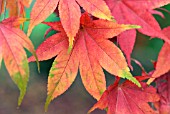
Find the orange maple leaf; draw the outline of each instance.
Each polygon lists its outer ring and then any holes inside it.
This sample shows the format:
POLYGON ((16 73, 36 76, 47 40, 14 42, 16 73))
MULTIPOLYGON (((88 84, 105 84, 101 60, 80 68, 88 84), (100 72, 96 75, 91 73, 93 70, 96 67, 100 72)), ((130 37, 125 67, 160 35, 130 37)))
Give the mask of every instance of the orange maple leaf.
POLYGON ((20 91, 20 95, 18 101, 18 105, 20 105, 25 94, 28 80, 29 76, 29 69, 27 57, 24 48, 28 49, 36 58, 36 56, 35 51, 33 45, 30 40, 25 34, 24 32, 17 28, 13 27, 14 26, 10 24, 12 23, 16 23, 16 19, 11 18, 13 19, 8 18, 10 19, 5 20, 0 23, 0 65, 3 58, 8 71, 11 77, 14 82, 18 87, 20 91))
MULTIPOLYGON (((137 81, 131 74, 128 67, 125 59, 120 49, 114 44, 107 39, 119 34, 124 31, 127 30, 138 27, 139 26, 133 25, 121 25, 110 21, 102 20, 96 20, 92 21, 88 14, 84 14, 81 18, 81 28, 78 33, 75 39, 75 45, 70 53, 67 52, 68 46, 68 38, 66 34, 62 28, 61 30, 61 23, 57 22, 53 26, 52 23, 46 23, 52 26, 52 28, 58 28, 62 31, 50 37, 41 44, 36 51, 37 54, 40 61, 49 59, 57 55, 58 55, 54 61, 49 74, 48 81, 48 95, 45 107, 47 108, 49 104, 52 100, 66 91, 71 85, 75 79, 79 68, 83 83, 86 89, 94 98, 99 99, 106 88, 106 84, 104 75, 102 67, 112 74, 117 75, 123 78, 126 78, 132 81, 140 87, 140 85, 137 81), (58 27, 55 26, 58 23, 58 27)), ((34 61, 34 57, 30 57, 28 61, 34 61)))
POLYGON ((31 13, 31 19, 27 35, 29 36, 30 35, 32 30, 34 27, 35 26, 45 20, 49 15, 53 13, 57 6, 58 3, 59 14, 63 27, 66 32, 66 33, 69 38, 69 48, 71 49, 73 45, 74 38, 79 29, 80 21, 81 14, 80 7, 81 6, 88 12, 93 15, 102 19, 113 20, 113 18, 109 9, 104 1, 105 0, 42 0, 38 0, 36 1, 31 13))

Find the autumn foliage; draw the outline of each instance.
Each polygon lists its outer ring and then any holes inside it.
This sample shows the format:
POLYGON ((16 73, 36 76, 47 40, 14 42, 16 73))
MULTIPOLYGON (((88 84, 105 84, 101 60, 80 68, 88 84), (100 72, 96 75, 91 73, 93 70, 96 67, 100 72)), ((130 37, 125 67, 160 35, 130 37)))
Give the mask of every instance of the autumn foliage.
MULTIPOLYGON (((20 95, 18 101, 18 105, 21 105, 23 99, 25 94, 29 77, 29 62, 37 61, 38 71, 39 69, 39 61, 44 61, 56 57, 49 72, 47 90, 47 97, 45 105, 46 112, 50 103, 50 102, 65 92, 73 83, 79 70, 84 87, 89 93, 93 97, 98 101, 89 111, 89 113, 98 108, 107 111, 107 114, 170 114, 170 76, 169 72, 170 68, 170 26, 162 29, 153 14, 166 18, 163 13, 155 9, 170 4, 170 0, 36 0, 34 4, 30 15, 30 19, 27 19, 25 15, 25 9, 29 7, 33 0, 0 0, 1 9, 0 10, 1 15, 5 15, 7 9, 9 12, 9 17, 0 22, 0 66, 3 59, 10 76, 16 85, 17 85, 20 91, 20 95), (133 50, 136 39, 137 31, 152 38, 159 38, 163 40, 164 44, 158 56, 157 61, 153 63, 156 68, 148 73, 143 69, 141 62, 137 62, 144 72, 139 76, 133 76, 131 73, 134 69, 131 63, 131 54, 133 50), (57 33, 45 39, 35 51, 34 47, 29 37, 35 26, 41 23, 48 25, 51 28, 43 35, 46 36, 50 30, 55 30, 57 33), (106 87, 106 81, 103 69, 110 73, 116 78, 114 83, 108 87, 106 87), (54 22, 44 22, 45 19, 52 14, 53 13, 60 17, 60 21, 54 22), (22 29, 26 20, 30 22, 28 29, 27 36, 22 29), (33 56, 27 58, 24 48, 31 52, 33 56), (127 80, 121 83, 122 78, 127 80), (149 85, 153 82, 155 86, 149 85)), ((161 8, 163 10, 169 13, 168 10, 161 8)))

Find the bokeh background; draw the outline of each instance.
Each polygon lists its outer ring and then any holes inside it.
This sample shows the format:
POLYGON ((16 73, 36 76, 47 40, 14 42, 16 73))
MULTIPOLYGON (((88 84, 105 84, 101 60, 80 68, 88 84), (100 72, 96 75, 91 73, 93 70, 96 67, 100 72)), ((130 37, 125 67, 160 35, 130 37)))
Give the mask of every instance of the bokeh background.
MULTIPOLYGON (((17 104, 17 99, 19 95, 19 91, 16 86, 12 81, 5 67, 3 62, 0 71, 0 114, 44 114, 44 105, 46 97, 47 89, 47 82, 48 74, 54 58, 47 61, 40 62, 41 71, 42 72, 38 73, 36 63, 30 63, 30 77, 28 85, 27 92, 21 106, 18 109, 17 104)), ((96 100, 91 97, 87 92, 84 87, 81 81, 79 72, 76 79, 72 85, 69 90, 67 90, 64 94, 52 101, 46 114, 86 114, 89 109, 96 103, 96 100)), ((147 72, 153 70, 153 66, 152 61, 156 61, 159 52, 163 44, 163 41, 157 38, 151 39, 147 36, 138 33, 137 38, 134 49, 132 54, 132 58, 136 59, 141 62, 143 66, 147 72)), ((39 25, 35 27, 30 37, 36 49, 44 40, 44 33, 49 27, 43 24, 39 24, 39 25)), ((164 19, 159 16, 154 15, 160 24, 162 28, 166 27, 170 25, 170 15, 168 12, 162 11, 166 18, 164 19)), ((134 69, 132 72, 135 75, 141 75, 141 69, 136 63, 132 62, 134 69)), ((107 82, 107 86, 114 82, 114 77, 105 71, 107 82)), ((50 17, 44 21, 57 21, 60 19, 53 13, 50 17)), ((91 114, 106 114, 106 111, 96 110, 91 114)), ((34 3, 34 1, 29 9, 26 10, 26 17, 29 18, 31 9, 34 3)), ((24 31, 27 32, 29 22, 25 22, 24 31)), ((170 11, 170 5, 168 5, 163 7, 170 11)), ((48 36, 49 36, 55 33, 53 30, 48 36)), ((27 51, 28 57, 32 55, 27 51)))

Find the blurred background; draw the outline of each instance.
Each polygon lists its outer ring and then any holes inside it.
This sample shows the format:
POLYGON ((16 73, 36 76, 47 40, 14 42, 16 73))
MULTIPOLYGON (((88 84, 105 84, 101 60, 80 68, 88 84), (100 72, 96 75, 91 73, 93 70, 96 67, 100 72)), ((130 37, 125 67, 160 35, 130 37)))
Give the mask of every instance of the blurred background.
MULTIPOLYGON (((17 99, 19 95, 19 91, 16 86, 12 81, 5 67, 3 62, 0 71, 0 114, 44 114, 44 105, 46 97, 47 89, 47 82, 48 74, 54 58, 47 61, 40 62, 41 73, 38 73, 36 63, 30 63, 30 77, 28 85, 27 92, 23 101, 21 107, 17 108, 17 99)), ((88 94, 83 85, 81 80, 79 72, 76 79, 72 85, 64 94, 52 101, 46 114, 86 114, 90 108, 97 102, 93 97, 88 94)), ((134 58, 141 62, 147 72, 151 71, 153 68, 152 60, 155 61, 161 48, 163 44, 163 41, 157 38, 151 39, 148 37, 139 33, 138 32, 135 47, 132 54, 132 58, 134 58)), ((44 40, 44 33, 49 27, 40 23, 39 25, 35 27, 30 37, 36 49, 44 40)), ((170 23, 170 16, 167 12, 163 11, 166 18, 164 19, 159 16, 154 15, 160 24, 161 28, 167 27, 170 23)), ((134 66, 134 71, 132 71, 133 75, 141 75, 141 69, 136 63, 132 62, 133 68, 134 66)), ((114 77, 105 71, 107 82, 107 86, 114 82, 114 77)), ((57 21, 60 19, 53 13, 50 17, 44 21, 57 21)), ((96 110, 91 114, 106 114, 106 111, 96 110)), ((34 3, 32 3, 31 7, 26 10, 26 17, 29 18, 31 9, 34 3)), ((27 32, 29 22, 25 22, 24 31, 27 32)), ((170 5, 163 6, 170 11, 170 5)), ((53 30, 48 36, 49 36, 55 33, 53 30)), ((28 57, 32 55, 27 51, 28 57)))

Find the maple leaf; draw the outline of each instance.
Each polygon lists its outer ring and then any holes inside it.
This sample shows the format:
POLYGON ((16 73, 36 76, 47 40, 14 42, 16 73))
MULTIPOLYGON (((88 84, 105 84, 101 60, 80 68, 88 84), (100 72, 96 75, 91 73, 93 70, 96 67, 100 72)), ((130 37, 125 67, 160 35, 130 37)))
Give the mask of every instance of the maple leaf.
MULTIPOLYGON (((148 103, 150 102, 154 102, 159 101, 159 96, 156 92, 156 90, 154 87, 150 86, 148 87, 146 83, 141 82, 142 88, 139 88, 134 84, 132 82, 126 81, 120 85, 118 84, 119 80, 117 79, 114 84, 110 85, 106 91, 103 94, 101 98, 89 111, 89 113, 98 108, 104 110, 102 109, 108 108, 107 113, 108 114, 156 114, 154 110, 150 107, 148 103)), ((140 76, 137 78, 141 80, 138 81, 142 81, 140 78, 142 77, 140 76)))
POLYGON ((72 49, 74 38, 79 29, 80 21, 79 22, 81 15, 80 6, 81 6, 88 12, 93 15, 102 19, 113 20, 113 18, 109 9, 104 1, 105 0, 42 0, 38 0, 36 1, 31 13, 31 19, 27 35, 29 36, 30 35, 32 30, 34 27, 35 26, 40 23, 44 20, 51 14, 53 13, 57 6, 58 3, 59 14, 61 21, 62 24, 66 33, 69 38, 69 49, 72 49))
MULTIPOLYGON (((18 105, 20 105, 22 101, 25 94, 28 80, 29 76, 29 69, 27 57, 25 52, 24 48, 28 49, 35 57, 36 58, 37 58, 35 53, 33 45, 27 36, 26 36, 24 32, 19 29, 12 26, 11 24, 12 22, 10 21, 14 18, 10 19, 7 19, 0 23, 0 65, 3 58, 8 71, 11 77, 14 82, 18 87, 20 91, 20 95, 18 101, 18 105), (6 23, 9 21, 10 23, 6 23)), ((15 21, 17 20, 12 20, 15 21)), ((13 23, 15 23, 14 21, 13 23)))
POLYGON ((170 72, 169 72, 165 74, 155 80, 158 93, 160 96, 160 101, 156 103, 158 103, 158 109, 160 114, 169 114, 170 112, 170 104, 169 106, 170 102, 170 96, 169 98, 170 94, 170 72))
MULTIPOLYGON (((160 27, 158 23, 152 15, 153 11, 156 15, 157 14, 161 13, 155 10, 154 9, 165 5, 169 3, 170 3, 170 0, 129 0, 105 0, 110 9, 112 13, 112 14, 119 23, 124 24, 136 24, 141 26, 142 28, 138 30, 140 32, 146 35, 153 37, 157 37, 162 39, 170 43, 170 41, 162 32, 160 27)), ((132 69, 131 62, 131 58, 130 58, 134 45, 136 37, 136 31, 134 30, 129 30, 131 31, 123 32, 125 33, 119 35, 118 38, 118 42, 122 50, 125 54, 128 62, 128 64, 132 69)))
MULTIPOLYGON (((150 79, 149 79, 147 83, 149 84, 155 80, 155 78, 157 78, 166 73, 170 70, 170 64, 169 66, 170 62, 170 53, 169 55, 170 49, 170 45, 169 43, 165 43, 162 48, 158 56, 158 58, 155 70, 150 79)), ((169 37, 170 34, 169 30, 170 32, 170 27, 166 27, 168 28, 164 28, 163 31, 164 34, 169 37)))
MULTIPOLYGON (((93 22, 86 12, 81 18, 81 29, 78 33, 75 39, 75 45, 70 53, 67 52, 68 46, 68 39, 66 34, 62 28, 61 30, 61 23, 56 27, 57 22, 52 28, 58 28, 62 31, 52 36, 47 39, 40 45, 36 51, 39 60, 46 60, 58 55, 54 61, 49 74, 48 81, 48 95, 45 106, 46 110, 49 104, 52 100, 66 91, 70 87, 74 80, 77 74, 79 67, 82 81, 86 89, 94 98, 99 99, 106 88, 106 84, 104 74, 102 68, 106 69, 106 70, 112 74, 117 75, 123 78, 126 78, 132 81, 140 87, 140 83, 132 76, 130 72, 123 54, 119 48, 115 44, 108 40, 108 38, 111 38, 117 35, 126 30, 134 28, 138 28, 140 26, 132 25, 121 25, 110 21, 102 20, 94 20, 93 22)), ((28 61, 34 61, 34 57, 30 57, 28 61)), ((52 25, 52 23, 47 23, 48 25, 52 25)))
POLYGON ((29 7, 32 1, 33 0, 2 0, 1 4, 2 2, 1 7, 1 15, 5 10, 4 11, 5 8, 9 9, 9 15, 12 16, 19 16, 24 15, 25 11, 24 13, 24 7, 29 7))

